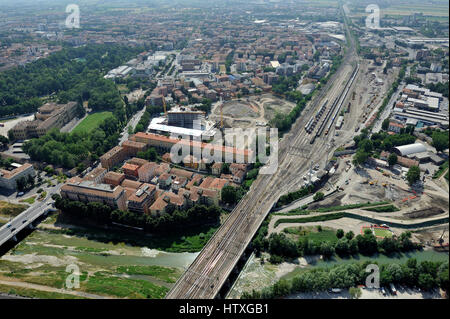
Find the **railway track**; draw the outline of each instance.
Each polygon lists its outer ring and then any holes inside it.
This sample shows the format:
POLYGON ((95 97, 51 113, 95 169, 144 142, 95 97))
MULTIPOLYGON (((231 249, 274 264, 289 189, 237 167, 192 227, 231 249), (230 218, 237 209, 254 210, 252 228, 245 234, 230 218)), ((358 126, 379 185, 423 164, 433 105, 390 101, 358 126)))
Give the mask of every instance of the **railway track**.
POLYGON ((280 141, 279 154, 279 166, 277 172, 271 175, 260 175, 254 183, 249 191, 230 214, 222 225, 210 239, 202 251, 165 297, 169 299, 206 298, 215 298, 239 260, 248 245, 275 203, 282 194, 287 192, 298 184, 299 178, 304 171, 308 170, 308 161, 319 161, 329 154, 330 146, 326 138, 318 136, 316 144, 312 148, 309 142, 308 134, 304 128, 309 118, 325 111, 318 107, 324 106, 337 95, 336 101, 330 110, 336 110, 336 105, 345 100, 348 85, 354 77, 355 72, 344 71, 348 66, 353 53, 348 53, 338 71, 309 104, 304 111, 304 115, 295 122, 290 132, 280 141), (349 76, 345 90, 340 92, 336 79, 349 76), (295 146, 301 153, 301 161, 295 152, 288 152, 295 146))

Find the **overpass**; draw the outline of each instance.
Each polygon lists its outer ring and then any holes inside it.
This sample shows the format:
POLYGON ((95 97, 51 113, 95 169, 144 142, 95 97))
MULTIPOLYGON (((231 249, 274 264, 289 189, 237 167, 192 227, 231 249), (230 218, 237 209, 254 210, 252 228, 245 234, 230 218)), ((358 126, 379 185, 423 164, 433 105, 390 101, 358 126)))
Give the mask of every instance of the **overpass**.
POLYGON ((30 207, 0 228, 0 248, 6 243, 11 240, 17 241, 17 234, 28 227, 29 228, 33 228, 33 222, 34 222, 41 217, 51 211, 55 211, 51 204, 46 200, 38 203, 30 207))

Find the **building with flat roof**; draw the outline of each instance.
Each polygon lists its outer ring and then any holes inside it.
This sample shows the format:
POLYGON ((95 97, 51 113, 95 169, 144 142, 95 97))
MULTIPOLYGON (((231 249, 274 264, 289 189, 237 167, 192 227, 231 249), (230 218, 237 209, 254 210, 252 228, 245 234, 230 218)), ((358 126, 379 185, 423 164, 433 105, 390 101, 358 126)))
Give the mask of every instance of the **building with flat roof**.
POLYGON ((173 108, 167 112, 168 121, 168 125, 171 126, 181 127, 190 129, 195 128, 195 123, 202 123, 205 119, 205 112, 193 110, 182 107, 173 108))
POLYGON ((76 201, 87 203, 90 202, 97 202, 122 210, 126 210, 126 196, 124 188, 120 186, 113 186, 105 184, 97 184, 92 181, 82 180, 78 178, 73 178, 61 187, 61 197, 76 201))
POLYGON ((175 144, 182 146, 189 146, 191 154, 200 154, 204 152, 208 152, 212 153, 219 152, 222 157, 222 161, 229 158, 235 161, 242 159, 244 161, 248 163, 249 159, 252 159, 253 151, 246 149, 239 149, 232 147, 194 141, 190 141, 185 139, 175 139, 164 136, 148 133, 138 132, 131 138, 134 140, 139 142, 146 143, 151 146, 164 151, 170 151, 175 144))
POLYGON ((125 160, 127 156, 127 153, 125 149, 121 146, 115 146, 110 150, 106 153, 101 156, 100 159, 102 167, 106 168, 108 170, 125 160))
POLYGON ((144 151, 147 149, 147 145, 144 143, 134 142, 136 141, 134 141, 127 140, 123 142, 121 146, 123 147, 125 152, 128 157, 135 156, 136 156, 138 152, 144 151))
POLYGON ((28 176, 34 177, 36 174, 34 169, 32 165, 26 162, 25 164, 17 166, 11 171, 3 169, 0 169, 0 188, 5 188, 9 190, 15 190, 17 187, 17 180, 23 177, 28 178, 28 176))
POLYGON ((117 186, 121 184, 125 178, 125 174, 110 171, 106 173, 104 177, 104 183, 112 185, 117 186))
POLYGON ((149 184, 142 184, 140 188, 134 192, 131 193, 127 198, 127 206, 130 211, 141 213, 150 214, 150 207, 154 200, 156 191, 156 186, 149 184))
POLYGON ((157 118, 153 118, 148 128, 148 132, 155 134, 171 134, 184 136, 194 138, 212 139, 216 133, 215 124, 209 121, 204 121, 197 127, 192 128, 188 128, 177 126, 172 126, 167 124, 167 119, 164 117, 159 117, 157 118))
POLYGON ((107 172, 108 171, 104 168, 102 167, 98 167, 96 168, 85 175, 84 178, 85 180, 89 180, 94 182, 95 183, 102 183, 105 175, 107 172))

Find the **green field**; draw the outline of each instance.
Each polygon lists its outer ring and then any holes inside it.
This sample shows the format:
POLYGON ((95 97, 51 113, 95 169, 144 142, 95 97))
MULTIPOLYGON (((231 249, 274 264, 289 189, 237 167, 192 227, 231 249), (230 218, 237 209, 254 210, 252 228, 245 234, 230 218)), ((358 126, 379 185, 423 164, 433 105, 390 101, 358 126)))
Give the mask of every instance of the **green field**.
POLYGON ((376 228, 374 228, 374 232, 375 236, 380 237, 388 237, 388 238, 392 237, 392 232, 386 229, 376 228))
POLYGON ((33 197, 28 197, 30 198, 20 200, 19 202, 22 202, 30 204, 30 205, 34 203, 36 198, 36 196, 31 196, 33 197))
POLYGON ((72 132, 84 132, 88 133, 98 127, 98 126, 103 120, 112 115, 112 112, 106 111, 104 112, 100 112, 91 114, 86 117, 82 122, 78 124, 72 132))
POLYGON ((314 241, 317 243, 325 242, 329 242, 334 243, 338 241, 338 239, 336 236, 336 231, 329 228, 324 227, 320 232, 317 227, 313 227, 309 226, 308 227, 300 226, 298 227, 290 227, 283 230, 284 233, 292 235, 297 239, 308 238, 306 239, 314 241))

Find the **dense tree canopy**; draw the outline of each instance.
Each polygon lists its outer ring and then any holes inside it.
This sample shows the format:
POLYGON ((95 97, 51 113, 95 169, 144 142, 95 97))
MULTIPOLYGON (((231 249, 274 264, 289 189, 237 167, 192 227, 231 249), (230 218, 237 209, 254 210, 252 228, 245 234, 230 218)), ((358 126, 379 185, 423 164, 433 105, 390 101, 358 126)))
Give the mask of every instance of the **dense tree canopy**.
POLYGON ((412 185, 416 182, 420 180, 420 171, 419 167, 415 166, 411 166, 408 171, 406 177, 408 181, 409 184, 412 185))
POLYGON ((432 140, 433 145, 439 153, 445 150, 449 147, 449 137, 448 132, 442 131, 434 131, 432 134, 432 140))
POLYGON ((73 132, 75 133, 60 133, 58 129, 52 129, 45 135, 39 138, 29 140, 24 145, 23 149, 33 160, 45 162, 70 169, 76 166, 80 163, 87 160, 95 160, 117 144, 119 136, 119 130, 121 126, 115 117, 110 116, 101 123, 98 128, 89 133, 73 132))
POLYGON ((59 102, 64 103, 70 100, 75 101, 89 101, 89 106, 94 110, 113 110, 122 103, 114 82, 103 78, 104 73, 118 66, 144 49, 115 45, 90 45, 78 48, 64 48, 44 59, 40 59, 23 67, 19 67, 0 73, 0 116, 14 115, 35 112, 42 103, 41 97, 56 95, 59 102))

